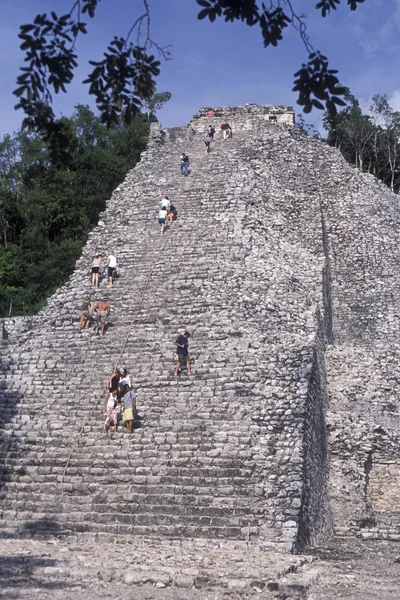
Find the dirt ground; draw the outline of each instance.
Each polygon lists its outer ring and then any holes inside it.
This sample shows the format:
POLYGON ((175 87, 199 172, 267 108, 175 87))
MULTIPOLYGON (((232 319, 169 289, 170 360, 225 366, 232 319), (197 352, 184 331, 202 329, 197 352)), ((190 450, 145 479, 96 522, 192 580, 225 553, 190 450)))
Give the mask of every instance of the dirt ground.
POLYGON ((193 542, 171 543, 159 540, 135 540, 130 543, 102 543, 84 540, 60 539, 37 540, 3 539, 0 543, 0 597, 9 600, 101 600, 106 599, 125 600, 245 600, 252 598, 283 600, 397 600, 400 596, 400 544, 395 542, 365 542, 354 540, 334 540, 323 546, 309 550, 307 554, 296 556, 280 554, 244 545, 203 543, 199 545, 193 542))

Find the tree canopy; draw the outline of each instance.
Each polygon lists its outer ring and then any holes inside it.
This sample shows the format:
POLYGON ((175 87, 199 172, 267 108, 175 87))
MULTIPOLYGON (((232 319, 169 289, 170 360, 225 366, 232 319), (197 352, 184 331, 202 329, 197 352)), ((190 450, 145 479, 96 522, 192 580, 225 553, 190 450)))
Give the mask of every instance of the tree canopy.
POLYGON ((148 141, 149 119, 140 113, 127 125, 115 125, 107 128, 87 106, 78 105, 70 118, 64 117, 55 123, 62 135, 53 137, 45 143, 38 134, 20 132, 12 136, 6 135, 0 143, 0 316, 32 314, 42 307, 45 300, 72 272, 89 232, 98 221, 98 216, 112 192, 138 160, 148 141))
POLYGON ((400 188, 400 112, 393 110, 390 106, 386 95, 377 94, 373 96, 369 115, 363 114, 357 99, 346 89, 345 99, 347 104, 346 108, 335 114, 325 113, 323 121, 324 126, 328 133, 327 142, 341 151, 347 161, 362 170, 371 173, 383 181, 393 192, 398 192, 400 188))
MULTIPOLYGON (((67 14, 59 15, 53 11, 49 14, 38 14, 32 23, 22 25, 20 29, 21 48, 25 53, 25 65, 21 70, 14 93, 18 98, 17 108, 21 108, 25 114, 23 129, 40 131, 44 139, 61 132, 51 106, 53 93, 65 92, 73 77, 78 64, 76 45, 77 37, 88 34, 85 18, 94 19, 100 0, 71 0, 71 9, 67 14)), ((160 46, 151 38, 151 0, 142 0, 142 13, 133 17, 131 26, 126 37, 114 36, 105 50, 102 60, 90 61, 92 69, 83 83, 89 84, 89 94, 93 95, 101 115, 101 121, 108 125, 119 123, 121 119, 128 122, 153 98, 156 90, 156 79, 160 72, 160 61, 154 54, 161 58, 169 58, 169 50, 160 46), (135 34, 135 43, 130 39, 135 34)), ((268 6, 257 0, 190 0, 199 6, 198 20, 207 19, 212 22, 221 17, 227 22, 239 21, 259 30, 265 47, 276 46, 283 38, 284 32, 290 24, 297 28, 309 58, 294 75, 294 91, 298 92, 298 103, 306 114, 314 108, 327 110, 334 115, 338 106, 344 106, 343 97, 346 91, 340 84, 336 70, 329 68, 328 58, 313 48, 303 16, 295 12, 293 0, 270 0, 268 6)), ((321 0, 314 6, 323 19, 339 6, 342 0, 321 0)), ((350 10, 354 12, 364 0, 346 0, 350 10)))

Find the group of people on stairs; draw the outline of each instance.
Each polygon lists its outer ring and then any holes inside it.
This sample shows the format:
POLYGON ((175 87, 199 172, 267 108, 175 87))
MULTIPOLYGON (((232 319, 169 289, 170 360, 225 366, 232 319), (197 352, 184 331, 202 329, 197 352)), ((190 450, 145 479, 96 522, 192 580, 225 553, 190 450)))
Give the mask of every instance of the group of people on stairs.
MULTIPOLYGON (((125 426, 125 433, 131 434, 135 415, 137 410, 136 400, 137 396, 132 387, 129 375, 126 369, 115 369, 110 377, 107 395, 104 402, 105 419, 103 427, 104 432, 108 432, 112 420, 114 433, 118 428, 118 424, 121 418, 125 426)), ((98 330, 104 335, 106 322, 111 310, 105 297, 92 305, 91 296, 86 296, 81 308, 78 329, 89 328, 94 320, 98 330)), ((93 287, 99 287, 101 274, 107 269, 109 285, 112 286, 117 266, 116 256, 111 252, 104 264, 102 254, 97 254, 93 259, 91 269, 91 282, 93 287)), ((189 331, 184 331, 184 333, 178 336, 175 341, 177 361, 174 371, 174 376, 179 376, 182 368, 186 366, 188 376, 192 375, 188 342, 190 335, 189 331)), ((164 232, 166 222, 172 223, 177 219, 178 213, 177 209, 169 200, 168 196, 164 196, 160 202, 159 209, 159 216, 160 232, 164 232)), ((189 158, 184 152, 180 158, 180 169, 182 174, 187 176, 189 172, 189 158)), ((212 129, 212 134, 216 131, 212 129)))
MULTIPOLYGON (((103 427, 104 433, 108 432, 112 420, 113 423, 113 431, 117 431, 119 422, 121 418, 125 426, 125 433, 132 434, 133 422, 137 412, 137 396, 132 387, 131 380, 126 368, 122 369, 115 369, 111 374, 108 385, 108 393, 104 402, 104 410, 106 416, 103 427)), ((186 329, 184 333, 178 336, 175 341, 176 353, 178 361, 174 370, 174 376, 179 376, 182 367, 186 366, 188 376, 191 376, 191 363, 189 351, 189 340, 190 334, 186 329)))
POLYGON ((166 195, 161 201, 159 207, 159 213, 158 222, 160 226, 160 230, 161 234, 164 233, 165 227, 167 222, 171 224, 176 220, 178 216, 178 212, 175 206, 172 204, 166 195))
MULTIPOLYGON (((121 369, 115 369, 111 374, 108 385, 108 393, 104 402, 105 419, 103 427, 105 433, 108 432, 112 420, 113 423, 113 431, 117 431, 119 422, 121 418, 125 426, 125 433, 132 434, 133 423, 137 412, 137 396, 132 387, 131 380, 126 368, 121 369)), ((178 336, 175 341, 176 353, 178 361, 174 370, 174 376, 179 376, 182 367, 186 366, 188 376, 191 376, 191 364, 189 350, 189 340, 190 334, 186 329, 184 333, 178 336)))
MULTIPOLYGON (((78 326, 79 330, 89 328, 92 324, 95 325, 95 332, 105 335, 105 328, 111 309, 107 302, 107 298, 103 297, 93 305, 89 294, 85 299, 81 306, 80 320, 78 326)), ((92 287, 96 288, 100 287, 101 278, 106 274, 108 279, 109 286, 111 287, 116 276, 117 270, 117 259, 112 251, 103 264, 103 256, 100 253, 94 256, 91 267, 91 281, 92 287)))
POLYGON ((93 321, 96 333, 105 334, 105 326, 111 310, 106 298, 103 298, 97 302, 92 306, 91 296, 86 296, 81 308, 81 311, 78 329, 89 328, 93 321))
MULTIPOLYGON (((205 146, 205 153, 208 154, 210 150, 211 145, 211 141, 214 141, 214 136, 216 131, 212 125, 209 125, 206 130, 203 137, 203 141, 205 146)), ((223 123, 220 128, 223 133, 223 139, 225 140, 232 137, 232 129, 229 123, 223 123)))
POLYGON ((113 284, 113 280, 116 274, 117 263, 115 255, 111 252, 106 261, 103 269, 102 259, 102 255, 98 254, 93 258, 91 271, 91 275, 92 287, 99 287, 100 281, 100 277, 105 273, 105 269, 107 269, 107 275, 110 288, 113 284))
POLYGON ((121 418, 126 428, 125 433, 132 434, 133 423, 137 408, 136 403, 137 396, 132 388, 130 377, 127 370, 125 369, 115 369, 111 374, 108 387, 109 392, 105 398, 104 409, 106 416, 103 428, 107 433, 112 419, 113 422, 114 432, 116 432, 118 427, 118 423, 121 418))

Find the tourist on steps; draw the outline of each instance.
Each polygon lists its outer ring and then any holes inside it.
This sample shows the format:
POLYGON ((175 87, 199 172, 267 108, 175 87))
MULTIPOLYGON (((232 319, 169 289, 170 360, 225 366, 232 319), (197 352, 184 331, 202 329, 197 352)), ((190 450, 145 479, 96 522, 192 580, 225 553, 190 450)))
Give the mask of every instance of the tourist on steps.
POLYGON ((168 211, 170 207, 170 201, 168 197, 169 196, 164 196, 164 197, 160 202, 160 209, 165 209, 168 211))
POLYGON ((208 129, 207 127, 207 132, 210 136, 210 137, 213 142, 214 138, 215 130, 212 125, 209 125, 208 129))
POLYGON ((118 391, 118 395, 121 400, 127 391, 128 387, 131 387, 131 382, 129 374, 128 376, 128 371, 125 369, 120 369, 119 372, 118 391))
POLYGON ((116 409, 117 403, 117 393, 114 389, 109 395, 105 403, 106 419, 104 425, 104 432, 107 432, 110 421, 113 420, 114 428, 114 432, 118 431, 117 430, 117 413, 116 409))
POLYGON ((99 283, 99 275, 102 262, 102 256, 103 255, 99 254, 94 257, 94 258, 92 262, 92 286, 94 287, 98 287, 99 283))
POLYGON ((94 306, 93 310, 97 327, 101 329, 101 332, 104 336, 105 332, 105 327, 106 321, 109 315, 111 310, 105 298, 103 298, 94 306))
POLYGON ((209 134, 207 130, 204 135, 203 141, 205 145, 205 153, 208 154, 210 150, 211 140, 210 134, 209 134))
POLYGON ((113 253, 110 253, 110 254, 107 259, 106 263, 108 279, 109 279, 109 285, 112 286, 113 284, 113 280, 114 274, 116 270, 117 264, 116 258, 113 253))
POLYGON ((181 367, 186 364, 188 377, 191 375, 190 363, 189 344, 188 340, 190 336, 190 332, 185 331, 183 335, 179 335, 175 341, 175 344, 177 348, 176 352, 177 354, 178 362, 176 365, 174 375, 178 376, 181 367))
POLYGON ((232 129, 229 123, 224 123, 221 125, 221 129, 223 132, 223 139, 231 138, 232 136, 232 129))
POLYGON ((189 162, 189 157, 184 153, 182 153, 180 157, 180 171, 182 175, 187 176, 188 176, 189 162))
POLYGON ((168 221, 171 223, 177 219, 178 213, 178 212, 175 206, 171 204, 167 215, 168 221))
POLYGON ((161 208, 159 211, 159 215, 158 222, 160 225, 160 231, 162 235, 164 232, 166 220, 167 218, 168 210, 164 208, 161 208))
POLYGON ((78 327, 80 329, 82 329, 84 325, 85 320, 86 322, 85 328, 86 327, 87 329, 90 325, 91 318, 92 314, 91 303, 91 298, 88 296, 86 296, 81 308, 82 312, 81 311, 80 319, 78 327))
POLYGON ((114 391, 118 391, 118 386, 120 378, 120 376, 119 372, 116 368, 112 373, 109 380, 108 389, 110 393, 114 391))
POLYGON ((126 433, 131 434, 132 432, 133 418, 136 411, 136 395, 129 385, 127 391, 124 396, 123 401, 123 420, 126 426, 126 433))

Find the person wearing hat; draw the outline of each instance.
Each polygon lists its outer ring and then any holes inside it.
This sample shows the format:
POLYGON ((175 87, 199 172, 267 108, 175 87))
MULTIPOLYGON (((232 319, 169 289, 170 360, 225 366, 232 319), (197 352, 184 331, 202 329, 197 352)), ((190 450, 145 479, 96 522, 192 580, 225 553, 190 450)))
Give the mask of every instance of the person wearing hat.
POLYGON ((110 307, 107 303, 106 298, 102 298, 94 307, 93 309, 97 326, 101 325, 101 332, 104 336, 105 330, 104 332, 106 320, 110 313, 110 307))
POLYGON ((92 314, 91 303, 91 298, 87 295, 84 302, 81 307, 81 311, 80 319, 78 327, 80 329, 82 329, 85 321, 86 319, 86 327, 87 329, 90 325, 91 318, 92 314))

